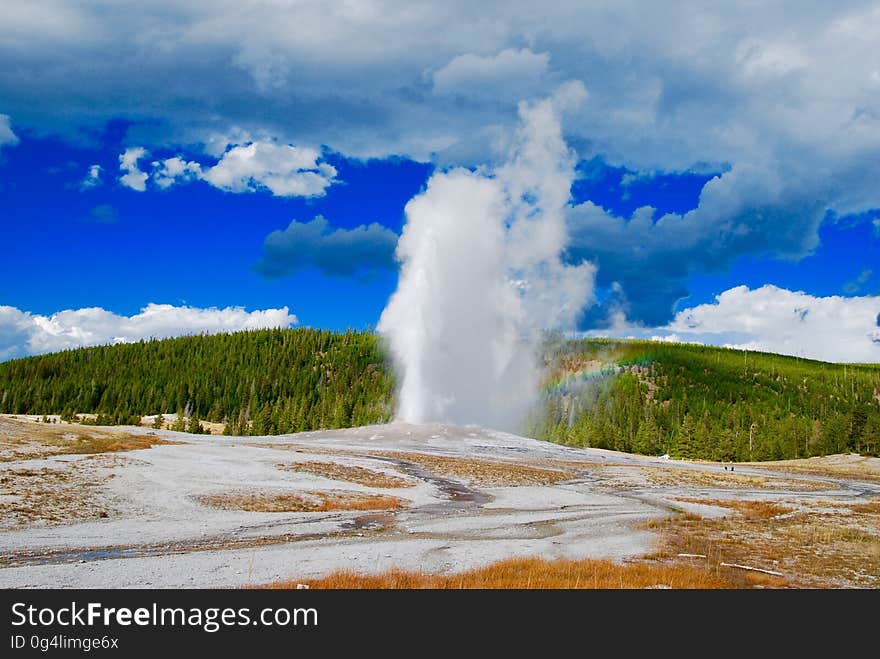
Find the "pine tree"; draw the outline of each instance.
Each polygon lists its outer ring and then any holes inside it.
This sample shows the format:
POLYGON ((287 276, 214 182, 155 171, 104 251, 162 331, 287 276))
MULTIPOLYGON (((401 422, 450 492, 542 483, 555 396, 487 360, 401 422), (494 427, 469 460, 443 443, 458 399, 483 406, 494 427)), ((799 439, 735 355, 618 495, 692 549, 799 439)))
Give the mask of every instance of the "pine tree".
POLYGON ((201 424, 197 414, 190 417, 186 432, 193 434, 205 434, 205 429, 201 424))

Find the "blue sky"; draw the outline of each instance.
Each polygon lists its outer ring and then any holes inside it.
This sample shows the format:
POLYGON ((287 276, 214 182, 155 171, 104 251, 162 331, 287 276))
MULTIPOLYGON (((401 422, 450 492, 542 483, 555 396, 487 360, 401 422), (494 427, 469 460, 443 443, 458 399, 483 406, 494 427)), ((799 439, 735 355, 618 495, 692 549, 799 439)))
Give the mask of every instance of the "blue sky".
POLYGON ((405 223, 404 207, 437 171, 457 166, 479 168, 498 163, 516 122, 518 102, 546 98, 567 81, 583 84, 588 98, 563 121, 564 136, 578 163, 567 211, 566 261, 594 263, 596 299, 587 303, 576 330, 599 334, 663 337, 774 350, 834 360, 880 361, 880 69, 876 57, 880 11, 867 2, 771 4, 756 14, 753 5, 655 10, 653 3, 616 3, 614 9, 562 1, 543 8, 429 2, 415 16, 404 3, 365 3, 358 14, 340 4, 306 2, 295 8, 260 4, 157 2, 149 10, 123 0, 121 11, 107 12, 104 3, 36 1, 9 9, 0 32, 0 215, 5 257, 0 262, 0 359, 86 344, 271 324, 295 324, 336 329, 374 327, 398 281, 393 246, 405 223), (152 305, 155 312, 146 323, 142 311, 152 305))

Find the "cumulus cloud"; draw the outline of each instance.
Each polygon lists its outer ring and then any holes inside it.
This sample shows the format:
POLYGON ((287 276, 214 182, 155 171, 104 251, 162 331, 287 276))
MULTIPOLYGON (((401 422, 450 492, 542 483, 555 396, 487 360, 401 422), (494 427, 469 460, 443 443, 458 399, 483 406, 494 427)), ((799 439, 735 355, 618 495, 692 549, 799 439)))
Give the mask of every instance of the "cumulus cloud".
POLYGON ((651 328, 621 325, 611 332, 592 332, 593 335, 609 335, 691 342, 778 353, 826 361, 880 363, 880 296, 845 297, 841 296, 817 297, 801 292, 766 285, 754 290, 741 286, 730 289, 717 296, 713 303, 700 305, 680 311, 667 326, 651 328))
POLYGON ((103 169, 98 163, 90 166, 86 175, 80 183, 80 189, 87 190, 99 186, 103 183, 102 176, 103 169))
POLYGON ((147 151, 142 147, 129 147, 119 156, 120 170, 121 174, 119 180, 122 185, 136 191, 142 192, 146 190, 146 183, 148 178, 148 174, 140 169, 138 161, 147 155, 147 151))
POLYGON ((827 184, 806 176, 801 180, 813 180, 812 195, 801 189, 802 182, 792 183, 777 168, 737 165, 729 171, 710 180, 702 190, 697 208, 683 214, 671 213, 658 217, 653 208, 643 207, 628 217, 619 217, 588 201, 569 209, 568 222, 572 239, 569 248, 569 258, 575 262, 587 258, 598 264, 598 284, 612 292, 602 305, 593 310, 589 320, 593 325, 607 323, 611 314, 622 310, 632 322, 660 326, 671 319, 675 302, 688 295, 687 282, 693 273, 721 272, 743 254, 792 259, 809 254, 818 244, 818 229, 831 203, 827 184))
POLYGON ((148 179, 164 190, 175 184, 201 180, 221 190, 238 193, 266 190, 279 197, 314 197, 323 196, 327 187, 336 182, 337 169, 325 162, 319 162, 321 155, 319 151, 306 147, 278 144, 267 140, 229 147, 213 166, 204 166, 196 161, 189 161, 179 156, 153 161, 151 173, 139 170, 138 161, 146 155, 146 150, 140 147, 127 149, 120 157, 120 169, 127 173, 119 179, 126 186, 141 191, 145 190, 148 179))
POLYGON ((16 145, 19 141, 19 139, 12 130, 9 116, 4 114, 0 114, 0 148, 7 145, 12 146, 16 145))
POLYGON ((224 154, 218 163, 204 172, 202 178, 213 186, 232 192, 248 192, 266 187, 275 196, 296 196, 307 197, 322 196, 326 188, 334 182, 337 169, 326 163, 319 163, 320 153, 310 148, 261 142, 255 142, 246 145, 233 147, 224 154))
MULTIPOLYGON (((635 172, 725 172, 708 186, 694 215, 666 220, 654 217, 644 232, 637 217, 605 219, 601 234, 620 242, 628 263, 578 229, 600 224, 594 208, 582 207, 571 222, 583 255, 593 255, 600 264, 600 288, 619 281, 618 306, 648 325, 668 322, 674 300, 686 294, 687 273, 722 268, 742 254, 798 259, 817 246, 819 221, 826 209, 843 216, 880 208, 880 79, 875 51, 880 38, 880 7, 864 0, 800 3, 796 12, 786 3, 646 3, 642 0, 478 3, 456 0, 413 8, 405 2, 358 9, 312 0, 292 4, 222 0, 206 4, 188 0, 148 7, 133 0, 118 0, 119 12, 105 12, 100 4, 31 0, 26 7, 8 8, 0 25, 0 97, 18 125, 40 133, 78 135, 113 118, 132 118, 128 140, 157 152, 183 144, 203 144, 209 153, 216 135, 271 136, 275 144, 320 144, 352 158, 404 156, 450 165, 495 162, 504 154, 498 139, 517 122, 516 102, 562 80, 582 80, 591 98, 566 120, 566 138, 583 160, 595 157, 635 172), (663 236, 680 237, 689 248, 661 249, 663 236), (648 276, 638 274, 656 262, 660 267, 648 276), (653 289, 634 286, 639 277, 653 289)), ((336 175, 311 166, 303 170, 266 170, 259 146, 248 159, 237 148, 213 175, 218 186, 232 190, 270 189, 274 194, 318 195, 336 175)), ((144 186, 143 175, 132 171, 132 184, 144 186)))
POLYGON ((476 3, 454 0, 414 11, 405 2, 354 11, 312 0, 292 4, 221 0, 207 4, 188 0, 147 8, 133 0, 119 0, 120 12, 107 13, 99 4, 64 5, 48 0, 32 0, 26 10, 7 11, 0 29, 0 51, 7 65, 0 74, 0 93, 19 122, 46 127, 77 130, 77 119, 92 123, 106 117, 130 116, 145 119, 145 132, 157 139, 193 144, 209 132, 237 127, 268 130, 291 143, 323 143, 353 156, 400 154, 428 157, 423 145, 441 137, 463 142, 487 123, 515 122, 515 106, 506 118, 487 114, 480 104, 455 105, 456 99, 426 93, 426 80, 461 97, 484 94, 478 81, 512 75, 518 66, 524 88, 551 69, 564 79, 582 79, 591 90, 595 101, 572 120, 568 130, 591 144, 591 149, 638 169, 684 170, 697 162, 729 162, 786 152, 788 146, 812 146, 830 155, 864 153, 876 145, 878 75, 874 49, 880 34, 880 12, 875 5, 858 0, 805 4, 795 14, 784 4, 646 4, 638 0, 621 0, 610 5, 567 0, 538 5, 525 1, 476 3))
POLYGON ((190 161, 185 161, 180 156, 176 156, 160 161, 155 161, 152 163, 153 169, 153 179, 158 186, 163 189, 169 187, 175 183, 181 181, 186 182, 200 177, 202 173, 201 167, 199 163, 190 161))
POLYGON ((34 314, 9 306, 0 306, 0 360, 87 346, 133 342, 144 339, 161 338, 204 333, 210 334, 252 329, 280 327, 284 328, 297 324, 297 319, 286 307, 248 312, 243 307, 209 308, 198 308, 151 303, 133 316, 122 316, 98 307, 61 311, 49 316, 34 314))
POLYGON ((254 267, 257 271, 269 277, 279 277, 305 267, 316 267, 327 275, 346 276, 378 270, 395 268, 394 252, 398 241, 398 235, 383 225, 374 223, 349 229, 333 228, 325 218, 319 215, 309 222, 291 221, 287 229, 274 231, 265 238, 262 257, 254 267))

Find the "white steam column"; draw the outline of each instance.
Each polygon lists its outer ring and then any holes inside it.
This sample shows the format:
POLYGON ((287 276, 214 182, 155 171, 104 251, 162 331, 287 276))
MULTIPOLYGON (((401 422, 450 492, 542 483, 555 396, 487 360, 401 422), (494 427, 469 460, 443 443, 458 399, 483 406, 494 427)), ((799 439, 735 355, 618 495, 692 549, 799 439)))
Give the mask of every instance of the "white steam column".
POLYGON ((460 168, 434 174, 423 192, 406 205, 407 222, 396 251, 401 264, 399 285, 383 313, 377 328, 390 342, 399 381, 397 418, 412 423, 433 422, 474 423, 514 431, 534 399, 539 376, 535 354, 541 328, 571 327, 583 307, 592 300, 594 269, 588 262, 575 267, 562 264, 559 258, 567 242, 564 211, 569 199, 575 160, 563 139, 558 115, 564 107, 581 101, 586 92, 579 82, 565 84, 552 98, 531 105, 520 103, 520 123, 507 162, 491 171, 474 172, 460 168))

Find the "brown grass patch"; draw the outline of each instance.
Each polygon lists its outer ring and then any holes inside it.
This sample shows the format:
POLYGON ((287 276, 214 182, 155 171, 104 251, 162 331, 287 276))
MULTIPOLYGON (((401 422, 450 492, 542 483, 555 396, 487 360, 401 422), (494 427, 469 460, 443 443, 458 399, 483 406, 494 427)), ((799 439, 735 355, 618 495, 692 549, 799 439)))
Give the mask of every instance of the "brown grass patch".
POLYGON ((399 452, 383 452, 372 454, 398 460, 413 463, 439 476, 462 479, 472 485, 487 487, 537 485, 546 485, 575 478, 577 474, 572 470, 536 467, 517 463, 496 462, 419 453, 399 452))
POLYGON ((677 497, 676 500, 681 501, 705 505, 729 508, 738 512, 748 519, 769 519, 792 512, 794 509, 789 507, 785 507, 773 502, 767 501, 732 500, 703 499, 683 497, 677 497))
POLYGON ((746 474, 738 474, 734 472, 714 471, 671 467, 667 468, 659 467, 639 467, 641 473, 652 485, 686 487, 706 487, 728 489, 783 489, 797 491, 810 491, 834 489, 835 485, 822 482, 798 480, 746 474))
POLYGON ((277 465, 280 469, 308 473, 335 480, 351 482, 370 487, 381 488, 398 488, 413 487, 416 483, 412 480, 358 466, 350 466, 329 462, 297 462, 277 465))
POLYGON ((406 502, 393 496, 337 492, 321 492, 307 491, 300 493, 238 492, 198 497, 199 501, 205 505, 226 510, 242 510, 252 512, 319 512, 342 511, 396 510, 406 507, 406 502))
MULTIPOLYGON (((777 503, 699 500, 691 500, 696 502, 727 507, 742 513, 716 519, 703 519, 692 515, 672 517, 649 524, 660 536, 656 558, 673 561, 680 553, 705 555, 707 564, 720 567, 720 562, 733 563, 781 572, 785 577, 778 585, 818 588, 829 587, 880 587, 880 528, 874 515, 850 506, 850 511, 828 512, 828 507, 814 508, 792 502, 789 507, 777 503)), ((755 579, 754 575, 743 573, 740 578, 755 579)))
POLYGON ((853 512, 869 515, 880 515, 880 501, 872 501, 870 502, 852 504, 848 506, 853 512))
POLYGON ((81 426, 68 424, 44 424, 4 417, 0 419, 0 462, 34 459, 67 454, 93 454, 137 450, 149 448, 155 445, 177 443, 164 440, 153 434, 135 434, 113 430, 91 427, 87 429, 81 426))
POLYGON ((488 566, 450 575, 441 575, 399 570, 392 570, 374 575, 359 574, 351 571, 338 571, 322 578, 276 583, 267 587, 278 589, 295 588, 297 583, 303 583, 318 589, 609 589, 637 589, 659 587, 682 589, 714 589, 735 587, 736 583, 723 574, 688 564, 666 564, 647 562, 621 564, 600 560, 574 560, 560 559, 551 561, 538 558, 515 558, 498 562, 488 566))

